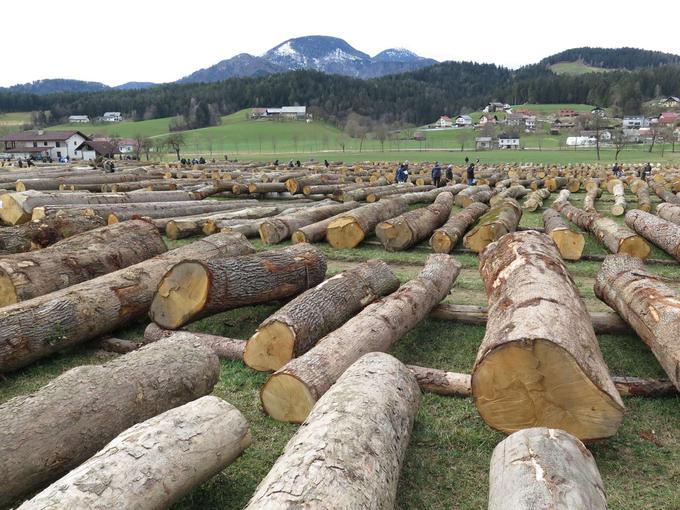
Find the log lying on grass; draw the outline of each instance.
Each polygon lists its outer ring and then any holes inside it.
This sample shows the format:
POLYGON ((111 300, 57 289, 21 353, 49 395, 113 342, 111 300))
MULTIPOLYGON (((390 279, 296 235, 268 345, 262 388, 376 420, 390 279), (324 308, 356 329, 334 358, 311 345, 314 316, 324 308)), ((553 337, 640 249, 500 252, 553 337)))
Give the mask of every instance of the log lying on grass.
MULTIPOLYGON (((226 220, 258 219, 275 215, 282 211, 280 207, 270 206, 264 206, 262 207, 250 207, 243 209, 218 213, 211 213, 186 217, 174 218, 168 219, 162 227, 168 237, 173 240, 204 234, 204 227, 210 222, 216 222, 226 220)), ((158 227, 162 226, 163 219, 152 222, 158 227)), ((205 235, 210 235, 210 231, 205 235)))
POLYGON ((216 257, 241 255, 254 252, 253 248, 241 234, 218 234, 184 246, 121 270, 39 297, 0 309, 0 373, 18 369, 57 351, 90 339, 99 337, 129 323, 147 313, 161 278, 174 264, 187 259, 207 260, 216 257))
POLYGON ((296 508, 390 509, 395 506, 399 475, 420 401, 420 392, 413 375, 403 364, 388 354, 370 353, 363 356, 350 367, 318 402, 305 422, 288 443, 283 453, 258 487, 247 506, 246 510, 296 508))
POLYGON ((612 193, 614 197, 614 203, 611 208, 611 214, 614 216, 621 216, 625 213, 626 209, 626 202, 623 183, 619 181, 615 183, 612 187, 612 193))
POLYGON ((555 209, 546 209, 543 214, 543 220, 545 232, 554 241, 558 248, 563 259, 568 260, 580 260, 585 243, 585 239, 582 233, 572 230, 567 223, 555 209))
MULTIPOLYGON (((291 236, 292 243, 298 243, 305 242, 312 243, 321 241, 325 238, 328 225, 335 220, 343 217, 345 213, 344 212, 328 218, 299 228, 294 231, 291 236)), ((359 202, 349 201, 344 203, 348 205, 352 204, 349 210, 359 207, 359 202)))
POLYGON ((103 365, 83 366, 72 369, 58 377, 35 393, 10 400, 0 406, 0 505, 6 505, 21 495, 38 489, 74 468, 94 454, 118 434, 133 425, 165 411, 210 393, 219 378, 219 360, 209 349, 183 342, 164 340, 118 358, 103 365))
POLYGON ((460 264, 448 255, 436 254, 428 257, 425 267, 417 277, 403 285, 395 292, 381 300, 368 306, 364 310, 340 327, 323 338, 310 351, 299 357, 293 359, 272 375, 261 390, 261 398, 265 411, 277 420, 301 423, 306 418, 314 404, 333 384, 347 368, 366 352, 386 351, 400 338, 415 326, 429 313, 431 309, 447 295, 460 270, 460 264))
POLYGON ((243 356, 246 344, 244 340, 230 338, 197 332, 167 330, 152 322, 146 328, 144 332, 144 340, 147 342, 154 342, 166 338, 193 344, 199 344, 209 348, 221 359, 225 359, 237 361, 243 360, 243 356))
POLYGON ((496 446, 491 459, 489 478, 489 510, 530 510, 539 509, 570 510, 574 509, 607 510, 605 490, 599 471, 593 457, 580 440, 565 431, 557 429, 539 427, 524 429, 514 433, 496 446))
POLYGON ((596 296, 617 311, 622 318, 628 322, 652 351, 676 387, 680 390, 680 344, 677 339, 680 326, 680 294, 663 283, 658 277, 647 272, 641 260, 628 256, 620 255, 606 257, 597 276, 594 288, 596 296))
POLYGON ((479 349, 472 376, 472 387, 476 405, 482 417, 491 427, 506 433, 533 426, 548 426, 563 429, 586 441, 608 437, 615 433, 623 419, 624 407, 603 358, 583 301, 553 242, 545 235, 530 231, 509 234, 487 248, 480 256, 480 271, 489 299, 489 313, 485 336, 479 349))
POLYGON ((477 253, 482 252, 488 244, 499 239, 504 235, 515 231, 520 221, 522 214, 522 210, 517 202, 513 199, 507 199, 492 208, 479 218, 477 225, 463 237, 465 247, 477 253))
POLYGON ((651 201, 649 193, 649 189, 647 185, 644 181, 638 181, 643 183, 635 187, 635 192, 638 202, 636 208, 646 212, 650 212, 652 208, 651 201))
POLYGON ((657 185, 653 188, 655 193, 663 202, 678 205, 680 205, 680 198, 673 193, 667 190, 661 185, 657 185))
POLYGON ((0 307, 27 300, 98 277, 143 261, 165 252, 167 248, 158 231, 153 225, 141 220, 134 220, 116 225, 103 227, 70 237, 42 250, 11 255, 0 259, 0 307))
POLYGON ((300 295, 280 309, 262 323, 248 341, 244 356, 244 362, 252 368, 262 371, 279 369, 294 357, 300 356, 312 348, 319 339, 338 327, 363 308, 380 297, 394 292, 399 286, 399 281, 386 263, 381 260, 372 260, 342 272, 300 295))
POLYGON ((680 205, 676 205, 668 203, 662 203, 657 206, 656 211, 658 216, 663 219, 680 226, 680 205))
POLYGON ((583 209, 587 212, 596 212, 595 204, 595 200, 602 194, 602 190, 596 186, 592 186, 588 189, 584 198, 584 204, 583 209))
POLYGON ((203 317, 237 307, 261 303, 294 296, 322 282, 326 271, 326 261, 324 255, 315 247, 306 243, 279 250, 274 250, 240 257, 220 258, 205 261, 197 260, 185 260, 173 266, 161 279, 149 310, 150 318, 163 328, 174 329, 203 317))
POLYGON ((481 216, 489 210, 488 206, 480 202, 474 202, 459 212, 451 214, 445 224, 443 225, 434 232, 430 240, 430 245, 435 253, 450 253, 459 241, 464 235, 467 229, 481 216))
POLYGON ((359 205, 355 202, 347 202, 338 204, 307 208, 301 209, 284 215, 280 215, 265 220, 260 224, 258 228, 261 240, 266 244, 277 244, 291 237, 294 231, 300 228, 348 211, 359 205))
POLYGON ((89 508, 162 509, 170 506, 195 487, 214 476, 233 462, 252 442, 248 423, 238 409, 216 396, 205 396, 137 424, 120 434, 91 458, 19 507, 22 510, 36 510, 48 508, 63 508, 82 509, 89 508))
POLYGON ((374 229, 380 222, 403 214, 408 208, 406 201, 399 197, 386 199, 354 209, 331 221, 327 226, 326 237, 329 244, 336 249, 356 248, 374 229))
POLYGON ((627 212, 625 218, 626 225, 676 259, 680 261, 680 226, 665 220, 659 217, 641 210, 634 209, 627 212))
POLYGON ((532 192, 527 198, 522 206, 522 208, 532 212, 539 208, 543 206, 543 201, 550 196, 551 193, 549 189, 545 188, 542 188, 532 192))
POLYGON ((670 380, 648 379, 635 377, 619 376, 613 376, 612 378, 619 393, 623 396, 663 397, 677 394, 678 390, 670 380))
POLYGON ((107 222, 110 224, 131 219, 137 217, 159 218, 190 214, 213 213, 224 211, 231 211, 255 205, 258 203, 252 200, 224 201, 210 199, 185 203, 179 202, 163 203, 164 202, 155 203, 149 203, 135 204, 131 207, 127 204, 122 204, 123 208, 115 205, 107 206, 107 222))
POLYGON ((406 365, 415 377, 421 390, 424 391, 445 396, 453 396, 468 397, 472 395, 471 386, 471 378, 469 374, 456 373, 430 368, 423 367, 412 365, 406 365))

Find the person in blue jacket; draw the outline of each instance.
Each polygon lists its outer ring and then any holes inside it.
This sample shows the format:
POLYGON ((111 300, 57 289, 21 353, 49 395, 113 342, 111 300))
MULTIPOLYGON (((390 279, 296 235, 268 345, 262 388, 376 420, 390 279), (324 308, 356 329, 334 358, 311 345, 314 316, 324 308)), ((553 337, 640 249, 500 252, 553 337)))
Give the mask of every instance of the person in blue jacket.
POLYGON ((442 170, 439 164, 439 162, 435 162, 435 164, 432 169, 431 174, 433 185, 438 188, 440 185, 442 173, 442 170))

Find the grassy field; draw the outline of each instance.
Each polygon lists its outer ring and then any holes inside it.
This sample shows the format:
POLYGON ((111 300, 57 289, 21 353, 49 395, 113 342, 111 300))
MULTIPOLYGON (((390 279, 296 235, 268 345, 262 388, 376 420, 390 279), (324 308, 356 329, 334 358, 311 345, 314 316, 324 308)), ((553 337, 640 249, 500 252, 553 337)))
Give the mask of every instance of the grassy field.
POLYGON ((126 121, 114 123, 100 123, 92 124, 88 123, 84 124, 80 123, 76 124, 62 124, 49 127, 48 130, 78 130, 88 135, 107 136, 125 138, 131 138, 139 134, 148 137, 152 137, 167 134, 169 130, 170 117, 135 122, 133 121, 126 121))
POLYGON ((14 112, 10 113, 0 113, 0 126, 20 126, 26 123, 30 122, 31 118, 30 112, 14 112))
POLYGON ((554 73, 558 74, 579 75, 596 72, 596 73, 611 71, 608 69, 590 66, 582 62, 561 62, 551 65, 550 68, 554 73))
MULTIPOLYGON (((405 510, 440 509, 478 510, 486 506, 489 462, 492 450, 503 436, 487 427, 479 416, 471 399, 455 398, 424 394, 407 453, 399 484, 397 508, 405 510)), ((602 474, 611 510, 649 509, 674 510, 680 507, 680 426, 679 397, 651 399, 634 397, 625 399, 627 414, 622 426, 614 438, 589 445, 602 474)), ((268 376, 249 369, 239 362, 222 361, 220 379, 213 392, 238 407, 250 422, 254 440, 252 445, 233 465, 195 490, 175 505, 174 509, 241 509, 296 430, 296 426, 272 421, 261 411, 258 391, 268 376)), ((391 353, 404 362, 467 373, 471 370, 485 328, 427 318, 397 343, 391 353)), ((69 368, 84 364, 101 363, 116 356, 86 345, 51 357, 0 381, 0 402, 35 390, 69 368)), ((429 252, 426 242, 406 252, 387 253, 371 239, 355 250, 335 250, 323 242, 317 246, 328 256, 329 276, 358 262, 379 257, 391 265, 403 283, 417 274, 429 252)), ((598 339, 606 361, 613 374, 646 377, 665 377, 663 370, 644 343, 632 335, 600 335, 598 339)), ((274 303, 232 310, 194 323, 188 328, 246 340, 261 322, 281 305, 274 303)), ((475 254, 453 252, 463 268, 446 302, 462 304, 487 304, 475 254)), ((566 263, 590 311, 608 309, 593 294, 593 282, 599 268, 598 262, 579 261, 566 263)), ((680 272, 677 265, 649 264, 648 268, 676 289, 680 289, 680 272)), ((146 321, 142 320, 115 335, 132 339, 141 337, 146 321)), ((523 214, 521 227, 541 226, 541 211, 523 214)), ((605 250, 589 235, 585 252, 589 254, 604 254, 605 250)), ((597 204, 598 210, 606 214, 611 204, 605 195, 597 204)), ((651 258, 671 260, 666 254, 654 248, 651 258)), ((584 193, 572 194, 572 203, 581 206, 584 193)), ((171 248, 192 241, 167 242, 171 248)), ((258 250, 268 249, 258 240, 253 243, 258 250)), ((547 208, 555 197, 554 193, 544 204, 547 208)), ((633 204, 635 198, 630 195, 626 198, 633 204)))

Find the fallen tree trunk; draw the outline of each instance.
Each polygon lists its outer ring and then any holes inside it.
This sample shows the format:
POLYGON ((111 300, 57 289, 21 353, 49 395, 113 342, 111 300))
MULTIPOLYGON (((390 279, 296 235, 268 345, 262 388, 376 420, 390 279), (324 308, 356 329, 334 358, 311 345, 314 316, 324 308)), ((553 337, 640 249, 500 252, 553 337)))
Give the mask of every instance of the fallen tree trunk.
POLYGON ((305 423, 288 443, 283 453, 257 488, 246 509, 301 508, 326 507, 354 509, 386 509, 395 507, 399 475, 420 401, 420 392, 412 374, 403 364, 388 354, 380 353, 368 353, 346 370, 331 389, 318 401, 305 423))
POLYGON ((491 459, 489 478, 489 510, 524 509, 576 509, 607 510, 606 495, 603 482, 593 456, 577 438, 563 430, 539 427, 540 428, 527 428, 514 433, 496 446, 491 459))
POLYGON ((103 227, 70 237, 42 250, 11 255, 0 259, 0 307, 5 306, 46 294, 128 267, 165 252, 167 248, 156 228, 152 224, 139 220, 135 220, 111 226, 103 227))
POLYGON ((639 181, 644 183, 642 185, 638 185, 635 189, 635 193, 638 201, 637 208, 645 212, 650 212, 652 207, 651 202, 648 185, 642 181, 639 181))
POLYGON ((218 234, 184 246, 121 270, 39 297, 0 309, 0 373, 15 370, 62 349, 90 339, 99 337, 129 323, 147 313, 161 278, 169 269, 182 260, 191 259, 209 260, 216 257, 240 255, 254 252, 253 248, 241 234, 218 234))
POLYGON ((563 259, 568 260, 580 260, 585 243, 585 239, 582 233, 572 230, 562 218, 559 212, 553 209, 546 209, 543 214, 543 220, 545 232, 554 241, 558 248, 563 259))
POLYGON ((677 394, 678 390, 670 380, 647 379, 635 377, 617 376, 613 376, 612 378, 617 389, 622 396, 664 397, 677 394))
POLYGON ((413 365, 406 365, 415 377, 421 390, 424 391, 444 396, 452 396, 467 397, 471 396, 471 378, 469 374, 453 373, 431 368, 427 368, 413 365))
POLYGON ((636 209, 627 212, 625 218, 626 225, 676 259, 680 261, 680 226, 665 220, 658 216, 636 209))
MULTIPOLYGON (((299 243, 303 242, 312 243, 321 241, 325 238, 328 225, 335 220, 343 217, 345 214, 344 212, 325 219, 299 228, 294 231, 291 236, 292 243, 299 243)), ((352 204, 351 209, 355 209, 361 205, 357 202, 348 201, 344 204, 352 204)))
POLYGON ((261 240, 266 244, 277 244, 289 238, 296 229, 321 221, 328 218, 348 211, 359 205, 355 202, 347 202, 338 204, 307 208, 301 209, 286 215, 280 215, 263 221, 258 228, 261 240))
POLYGON ((77 367, 68 371, 34 393, 10 400, 0 406, 0 504, 5 505, 22 495, 40 488, 74 468, 94 454, 119 433, 138 423, 211 392, 219 377, 219 361, 209 349, 187 343, 164 340, 101 365, 77 367))
POLYGON ((237 361, 242 361, 246 343, 244 340, 236 339, 213 335, 205 333, 185 331, 176 331, 164 329, 152 322, 146 328, 144 332, 144 339, 148 342, 154 342, 165 338, 169 338, 174 340, 203 345, 209 348, 221 359, 225 359, 237 361))
POLYGON ((18 508, 25 510, 37 510, 47 508, 127 508, 166 509, 195 487, 214 476, 233 462, 252 442, 248 423, 243 415, 234 406, 215 396, 205 396, 140 423, 121 433, 91 458, 18 508))
POLYGON ((115 206, 107 206, 110 208, 107 217, 107 221, 109 224, 127 220, 137 217, 159 218, 190 214, 213 213, 224 211, 232 211, 258 204, 255 200, 241 201, 233 201, 205 200, 188 203, 149 203, 135 204, 131 207, 127 207, 119 208, 115 206))
POLYGON ((658 277, 647 272, 642 261, 631 256, 607 256, 597 276, 594 288, 596 296, 615 310, 625 319, 650 348, 676 388, 680 389, 680 345, 676 339, 680 325, 680 294, 660 281, 658 277))
POLYGON ((663 202, 676 205, 680 205, 680 198, 671 192, 667 190, 662 186, 656 185, 654 188, 655 193, 663 202))
POLYGON ((624 214, 626 210, 626 204, 624 188, 623 184, 619 181, 612 186, 612 193, 614 197, 614 204, 611 208, 611 214, 614 216, 620 216, 624 214))
POLYGON ((481 216, 489 210, 488 206, 480 202, 475 202, 461 211, 456 213, 452 213, 446 223, 436 230, 433 234, 430 240, 430 245, 435 253, 450 253, 459 241, 464 235, 467 229, 481 216))
POLYGON ((680 205, 676 205, 665 202, 657 205, 656 211, 658 216, 663 219, 680 226, 680 205))
POLYGON ((369 193, 366 197, 366 202, 371 203, 376 202, 384 198, 394 195, 409 193, 424 192, 433 190, 435 187, 430 185, 420 186, 411 186, 407 187, 403 186, 391 189, 380 191, 379 188, 369 193))
POLYGON ((279 250, 263 252, 239 257, 181 261, 168 270, 161 280, 149 310, 150 318, 160 326, 169 329, 174 329, 203 317, 238 307, 291 297, 321 283, 327 270, 325 256, 314 246, 302 244, 279 250))
POLYGON ((488 244, 497 240, 506 234, 514 232, 519 224, 522 214, 522 210, 517 202, 513 199, 507 199, 492 208, 479 218, 477 225, 463 237, 465 247, 477 253, 482 252, 488 244))
POLYGON ((453 194, 444 192, 439 194, 432 205, 409 211, 395 218, 389 219, 378 224, 375 229, 376 235, 386 250, 391 251, 405 250, 428 237, 434 229, 442 225, 448 219, 454 200, 453 194))
POLYGON ((489 301, 489 317, 484 338, 478 352, 472 375, 472 386, 475 403, 483 419, 493 428, 507 434, 531 426, 549 426, 563 429, 587 441, 614 435, 623 418, 624 407, 603 358, 583 301, 553 242, 544 234, 527 231, 506 235, 480 255, 480 272, 485 284, 489 301))
POLYGON ((602 194, 602 190, 596 186, 591 186, 586 193, 584 200, 584 205, 583 209, 587 212, 596 212, 595 204, 595 200, 602 194))
POLYGON ((549 197, 551 193, 549 189, 545 188, 542 188, 532 192, 525 201, 522 208, 532 212, 539 208, 543 206, 543 201, 549 197))
POLYGON ((337 249, 355 248, 372 232, 378 223, 406 212, 408 205, 402 198, 390 198, 354 209, 331 221, 327 226, 326 237, 329 244, 337 249))
MULTIPOLYGON (((209 222, 214 222, 226 220, 260 219, 275 215, 281 212, 281 208, 273 206, 262 206, 218 213, 213 213, 205 215, 169 219, 163 228, 170 239, 174 240, 203 234, 205 225, 209 222)), ((154 222, 157 227, 161 224, 154 222)))
POLYGON ((317 400, 327 391, 346 369, 366 352, 385 351, 419 322, 447 295, 460 270, 460 264, 448 255, 437 254, 428 256, 425 267, 417 277, 402 286, 396 291, 378 302, 370 305, 343 325, 323 338, 310 350, 302 356, 293 359, 273 374, 264 385, 260 395, 265 411, 276 420, 302 423, 317 400))
POLYGON ((341 325, 367 305, 379 298, 395 291, 399 286, 399 281, 386 263, 380 260, 372 260, 338 274, 300 295, 280 309, 262 323, 248 341, 244 356, 244 362, 252 368, 262 371, 279 369, 294 357, 300 356, 313 347, 318 340, 341 325))

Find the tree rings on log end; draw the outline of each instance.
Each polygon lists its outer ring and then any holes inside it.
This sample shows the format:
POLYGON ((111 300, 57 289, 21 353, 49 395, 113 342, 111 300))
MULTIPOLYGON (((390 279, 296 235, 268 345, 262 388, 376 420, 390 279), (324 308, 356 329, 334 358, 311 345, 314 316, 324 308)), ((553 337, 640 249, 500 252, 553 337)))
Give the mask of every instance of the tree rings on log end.
POLYGON ((365 234, 360 226, 352 217, 342 217, 330 223, 326 234, 328 243, 333 247, 337 249, 344 249, 353 248, 360 244, 365 239, 365 234))
MULTIPOLYGON (((2 207, 0 207, 0 219, 10 225, 14 225, 24 223, 31 219, 31 214, 26 213, 23 209, 21 205, 22 200, 19 198, 15 198, 14 194, 10 193, 0 195, 0 202, 2 207)), ((16 196, 21 197, 21 194, 16 196)))
POLYGON ((0 268, 0 307, 8 306, 14 304, 18 302, 16 290, 11 278, 0 268))
POLYGON ((624 238, 619 245, 619 248, 617 254, 627 254, 644 260, 649 256, 651 249, 648 243, 640 236, 635 235, 624 238))
POLYGON ((611 214, 614 216, 622 216, 625 212, 625 206, 618 204, 616 204, 611 207, 611 214))
POLYGON ((376 226, 375 233, 385 249, 388 251, 394 251, 402 249, 411 241, 413 234, 405 221, 398 219, 382 222, 376 226))
POLYGON ((294 352, 295 334, 291 327, 284 323, 279 321, 273 321, 256 331, 246 344, 243 360, 250 367, 259 371, 274 371, 280 368, 293 358, 294 352))
POLYGON ((150 318, 161 327, 168 329, 176 329, 186 323, 196 314, 202 310, 206 303, 209 289, 209 277, 206 269, 200 262, 180 262, 170 269, 163 278, 154 297, 150 309, 150 318))
POLYGON ((296 231, 292 234, 291 239, 294 244, 309 242, 307 238, 304 233, 298 230, 299 231, 296 231))
POLYGON ((180 238, 179 236, 181 235, 179 230, 175 221, 173 221, 175 220, 168 222, 166 226, 166 234, 170 240, 176 240, 180 238))
POLYGON ((556 229, 549 233, 551 238, 555 243, 559 250, 561 257, 566 260, 580 260, 585 243, 585 238, 581 233, 573 231, 569 229, 556 229))
POLYGON ((118 223, 119 221, 118 217, 113 213, 110 213, 107 218, 107 224, 110 225, 118 223))
POLYGON ((512 342, 503 344, 486 355, 477 365, 472 375, 472 391, 476 406, 485 422, 496 430, 509 434, 524 428, 545 427, 562 429, 585 441, 611 437, 623 421, 624 408, 596 386, 587 376, 569 352, 552 342, 541 339, 527 339, 522 342, 512 342))
POLYGON ((272 375, 267 381, 261 390, 260 396, 263 407, 266 413, 275 420, 295 423, 302 423, 308 416, 317 401, 304 383, 292 375, 284 373, 272 375))
POLYGON ((464 243, 467 248, 477 253, 481 253, 489 244, 496 241, 509 232, 501 225, 496 223, 490 223, 485 225, 480 225, 475 231, 471 231, 468 235, 464 237, 464 243))
POLYGON ((431 239, 430 243, 432 248, 435 253, 442 253, 447 254, 451 252, 454 247, 454 241, 450 235, 443 231, 435 231, 431 239))

